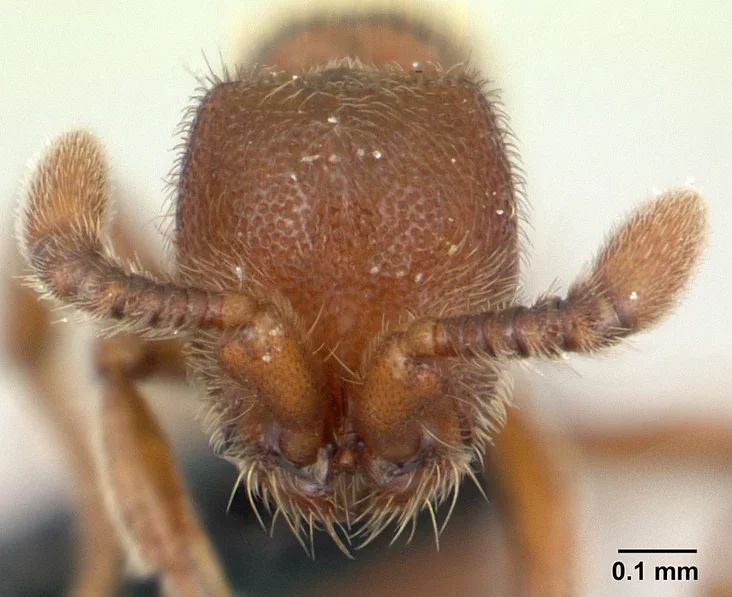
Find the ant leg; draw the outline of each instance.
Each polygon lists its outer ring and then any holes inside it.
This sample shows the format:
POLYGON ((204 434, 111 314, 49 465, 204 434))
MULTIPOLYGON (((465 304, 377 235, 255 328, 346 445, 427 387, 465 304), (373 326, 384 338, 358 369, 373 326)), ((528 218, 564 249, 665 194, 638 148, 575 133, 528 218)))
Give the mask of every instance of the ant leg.
MULTIPOLYGON (((103 381, 103 396, 100 409, 98 461, 110 518, 115 522, 120 538, 130 557, 137 558, 137 566, 159 575, 165 594, 192 597, 201 595, 222 597, 229 594, 224 575, 207 537, 190 508, 187 497, 162 431, 143 398, 134 386, 134 381, 153 375, 183 379, 186 371, 182 342, 178 340, 161 340, 150 342, 136 335, 97 339, 95 350, 95 363, 103 381)), ((117 224, 113 231, 116 248, 127 258, 132 258, 130 234, 117 224)), ((150 254, 135 254, 136 259, 148 271, 156 272, 150 254)))
POLYGON ((732 463, 732 425, 719 422, 702 419, 686 423, 670 424, 648 424, 642 429, 611 432, 597 432, 579 431, 571 434, 571 443, 579 448, 583 456, 599 460, 616 461, 646 459, 661 459, 668 462, 699 463, 716 466, 729 467, 732 463))
POLYGON ((154 371, 156 362, 162 357, 167 362, 174 347, 156 343, 122 344, 112 339, 101 339, 97 346, 97 364, 104 386, 100 412, 100 443, 99 458, 108 509, 130 558, 142 571, 158 575, 165 594, 185 597, 226 596, 230 594, 223 572, 207 537, 193 513, 169 448, 161 430, 142 396, 135 387, 134 381, 154 371))
MULTIPOLYGON (((67 448, 76 475, 81 529, 79 566, 70 594, 79 597, 113 594, 120 576, 122 555, 105 507, 104 496, 118 523, 118 530, 129 539, 125 546, 137 551, 149 570, 161 572, 163 584, 169 594, 189 596, 229 594, 224 579, 207 539, 191 512, 164 440, 142 398, 133 386, 133 380, 155 373, 183 377, 184 367, 179 340, 146 342, 137 335, 97 340, 96 361, 105 383, 105 395, 101 409, 103 454, 95 461, 94 452, 72 406, 73 398, 49 372, 51 331, 46 303, 38 301, 33 292, 17 284, 11 290, 14 305, 18 311, 10 320, 10 351, 30 373, 37 388, 37 393, 67 448), (138 490, 143 498, 139 509, 131 511, 138 524, 147 520, 149 529, 164 530, 163 540, 152 547, 152 556, 125 526, 125 506, 134 502, 138 490), (177 562, 168 560, 160 564, 160 550, 171 552, 177 544, 182 551, 177 562), (106 497, 100 491, 98 467, 100 460, 106 473, 106 497), (115 491, 125 473, 133 476, 135 482, 124 487, 127 493, 115 491), (177 494, 169 493, 167 502, 162 501, 161 488, 177 488, 177 494), (160 512, 171 508, 171 515, 166 519, 160 512)), ((128 247, 125 234, 117 228, 114 235, 123 247, 128 247)))
POLYGON ((519 554, 518 562, 523 594, 532 597, 568 597, 575 582, 575 521, 572 515, 574 505, 568 480, 548 442, 526 417, 510 409, 506 426, 496 438, 495 446, 487 451, 488 465, 493 472, 501 495, 502 507, 506 512, 519 554))
POLYGON ((732 582, 725 584, 717 584, 713 585, 709 591, 705 593, 706 597, 732 597, 732 582))
POLYGON ((10 349, 9 353, 28 375, 35 399, 50 422, 59 442, 66 453, 65 460, 71 468, 75 492, 77 519, 77 546, 76 567, 69 593, 72 597, 94 597, 113 594, 121 573, 122 555, 106 513, 101 493, 98 486, 98 477, 87 431, 76 411, 74 398, 69 387, 53 368, 56 335, 49 322, 49 311, 45 303, 40 303, 35 293, 13 280, 10 287, 8 304, 12 305, 13 312, 7 315, 6 342, 10 349))

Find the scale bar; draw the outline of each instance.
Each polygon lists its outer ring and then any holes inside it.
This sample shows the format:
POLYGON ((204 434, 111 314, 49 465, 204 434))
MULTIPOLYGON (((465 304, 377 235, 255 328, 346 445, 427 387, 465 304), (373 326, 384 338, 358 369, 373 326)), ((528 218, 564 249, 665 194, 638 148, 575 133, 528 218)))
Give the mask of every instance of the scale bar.
POLYGON ((682 554, 693 553, 695 554, 699 551, 696 549, 618 549, 618 553, 623 554, 682 554))

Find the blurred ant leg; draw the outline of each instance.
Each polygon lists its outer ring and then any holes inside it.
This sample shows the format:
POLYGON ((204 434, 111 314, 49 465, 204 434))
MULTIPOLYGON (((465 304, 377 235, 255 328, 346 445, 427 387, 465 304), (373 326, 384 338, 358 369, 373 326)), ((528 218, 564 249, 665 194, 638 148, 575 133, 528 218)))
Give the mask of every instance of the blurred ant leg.
POLYGON ((715 584, 711 586, 713 587, 703 594, 707 597, 732 597, 732 580, 730 583, 720 584, 715 584))
POLYGON ((12 312, 7 313, 6 343, 20 367, 28 372, 37 401, 50 421, 66 453, 65 459, 72 471, 76 502, 78 542, 75 573, 69 593, 73 597, 95 597, 112 594, 118 583, 121 569, 121 553, 106 513, 98 483, 98 477, 87 433, 73 405, 74 399, 70 390, 52 369, 54 335, 50 325, 47 304, 39 302, 37 295, 14 279, 11 283, 8 304, 12 306, 12 312))
POLYGON ((519 553, 519 572, 521 580, 521 595, 528 597, 568 597, 575 581, 575 546, 573 506, 568 480, 540 431, 516 410, 509 410, 507 425, 497 437, 494 448, 488 450, 489 466, 494 474, 501 497, 501 501, 519 553))
POLYGON ((154 341, 146 340, 138 335, 108 337, 96 340, 96 366, 101 372, 110 369, 120 369, 126 371, 131 378, 138 379, 152 375, 158 378, 168 378, 185 381, 186 367, 183 352, 183 342, 176 340, 158 340, 154 341))
MULTIPOLYGON (((160 575, 161 584, 166 594, 185 597, 203 595, 225 596, 229 593, 223 573, 207 537, 192 512, 169 449, 161 431, 143 398, 134 386, 133 381, 152 375, 184 379, 185 367, 181 342, 177 340, 146 341, 137 334, 97 339, 95 361, 104 383, 104 391, 101 409, 101 466, 108 507, 130 557, 137 557, 142 568, 160 575)), ((120 222, 125 218, 119 218, 113 225, 112 235, 115 247, 121 258, 135 261, 154 275, 160 275, 151 255, 132 249, 131 235, 120 222)))
MULTIPOLYGON (((51 368, 51 352, 54 336, 50 323, 48 303, 38 300, 38 295, 14 280, 9 291, 13 312, 8 314, 9 352, 31 376, 39 402, 50 419, 67 452, 66 460, 73 469, 78 505, 79 529, 77 566, 70 594, 76 597, 94 597, 113 593, 120 577, 122 556, 109 520, 98 483, 98 473, 87 431, 81 423, 74 406, 74 398, 51 368)), ((162 341, 150 344, 135 335, 105 340, 104 350, 98 350, 100 365, 105 366, 105 361, 123 362, 139 376, 153 371, 181 378, 185 371, 180 341, 162 341)), ((116 224, 111 233, 121 254, 142 264, 146 271, 156 271, 150 256, 133 255, 129 235, 116 224)))
POLYGON ((619 462, 647 458, 660 459, 675 463, 701 463, 708 465, 729 467, 732 463, 732 424, 700 419, 686 423, 668 424, 664 425, 656 423, 642 429, 601 432, 578 431, 571 434, 570 443, 580 449, 582 456, 586 457, 619 462))
POLYGON ((164 594, 184 597, 225 596, 230 594, 223 572, 207 536, 194 515, 163 433, 142 396, 135 387, 134 380, 156 372, 155 364, 166 365, 175 346, 158 343, 140 343, 136 345, 115 339, 99 339, 97 346, 97 365, 104 384, 103 396, 100 410, 100 446, 99 457, 108 509, 130 558, 140 571, 159 575, 164 594))

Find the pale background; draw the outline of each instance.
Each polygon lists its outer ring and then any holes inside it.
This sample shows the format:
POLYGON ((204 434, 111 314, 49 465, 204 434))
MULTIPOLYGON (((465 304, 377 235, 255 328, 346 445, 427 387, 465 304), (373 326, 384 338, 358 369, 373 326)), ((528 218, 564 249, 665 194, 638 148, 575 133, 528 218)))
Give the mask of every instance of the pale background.
MULTIPOLYGON (((597 248, 612 223, 656 189, 693 181, 709 199, 710 237, 704 264, 683 304, 664 325, 608 357, 595 361, 573 357, 569 366, 534 365, 518 374, 532 398, 523 407, 556 427, 640 425, 663 418, 687 419, 705 414, 732 421, 732 319, 730 315, 732 245, 732 4, 726 0, 627 1, 575 0, 548 2, 464 2, 444 18, 473 46, 473 61, 500 86, 523 159, 531 208, 529 264, 524 273, 526 296, 544 292, 556 279, 564 289, 597 248)), ((162 247, 157 228, 164 197, 162 181, 175 159, 173 132, 197 84, 192 74, 207 70, 202 51, 214 65, 235 60, 287 15, 305 13, 312 5, 300 3, 166 1, 94 2, 2 0, 0 16, 0 231, 9 242, 19 186, 28 162, 48 138, 73 125, 89 126, 105 142, 114 177, 115 197, 146 241, 162 247)), ((582 575, 585 596, 693 596, 698 584, 614 583, 609 573, 618 547, 697 547, 701 578, 709 578, 722 555, 732 563, 732 475, 685 468, 664 470, 630 463, 622 467, 584 470, 578 480, 583 498, 582 575)), ((0 364, 0 537, 20 533, 40 512, 69 501, 67 475, 21 377, 1 357, 0 364)), ((73 378, 93 401, 84 352, 89 331, 74 335, 67 353, 80 364, 73 378)), ((182 441, 182 451, 204 442, 194 427, 182 441)), ((0 243, 0 263, 9 264, 11 242, 0 243)), ((439 14, 439 2, 421 3, 422 12, 439 14)), ((3 295, 0 309, 13 309, 3 295)))

